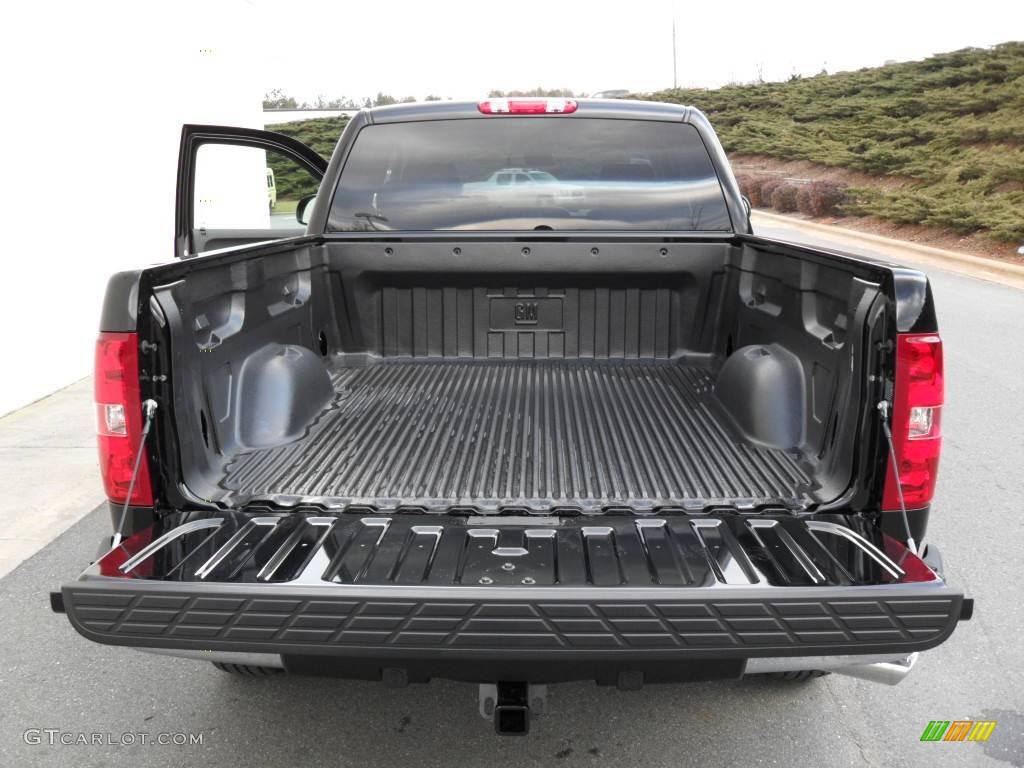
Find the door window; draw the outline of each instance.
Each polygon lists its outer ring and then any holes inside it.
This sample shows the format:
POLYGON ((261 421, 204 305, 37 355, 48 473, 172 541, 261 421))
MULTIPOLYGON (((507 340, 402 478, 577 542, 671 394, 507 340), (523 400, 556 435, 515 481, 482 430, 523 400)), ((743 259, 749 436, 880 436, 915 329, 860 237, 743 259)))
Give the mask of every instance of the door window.
POLYGON ((309 170, 284 154, 256 147, 213 143, 205 143, 198 147, 195 163, 193 195, 193 220, 196 230, 301 230, 305 227, 297 221, 296 208, 300 198, 317 193, 319 181, 309 170))

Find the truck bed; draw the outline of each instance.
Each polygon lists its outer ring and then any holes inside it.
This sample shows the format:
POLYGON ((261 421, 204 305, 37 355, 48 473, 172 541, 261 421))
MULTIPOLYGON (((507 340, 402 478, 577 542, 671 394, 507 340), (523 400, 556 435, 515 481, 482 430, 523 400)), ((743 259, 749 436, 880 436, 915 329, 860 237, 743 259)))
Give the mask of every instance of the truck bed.
POLYGON ((365 505, 381 509, 408 507, 447 509, 462 504, 481 510, 518 507, 548 510, 559 506, 595 511, 619 505, 634 509, 673 506, 698 509, 717 502, 741 506, 786 505, 800 500, 811 482, 801 466, 799 453, 758 447, 738 434, 722 406, 711 395, 713 376, 701 363, 657 360, 439 360, 429 361, 337 356, 332 363, 335 396, 303 437, 288 445, 243 453, 227 465, 221 484, 227 501, 236 503, 263 498, 295 503, 314 497, 329 506, 365 505))

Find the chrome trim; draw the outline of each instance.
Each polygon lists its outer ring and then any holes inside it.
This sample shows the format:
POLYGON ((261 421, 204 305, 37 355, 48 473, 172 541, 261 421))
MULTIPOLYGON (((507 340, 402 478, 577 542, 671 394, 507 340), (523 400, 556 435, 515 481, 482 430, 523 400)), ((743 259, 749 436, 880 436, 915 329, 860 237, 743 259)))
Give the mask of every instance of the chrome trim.
MULTIPOLYGON (((314 553, 318 552, 331 528, 338 520, 334 517, 307 517, 295 529, 285 542, 274 554, 256 576, 256 581, 269 581, 280 566, 296 548, 301 541, 307 527, 319 527, 323 528, 309 552, 314 553)), ((388 521, 383 521, 384 531, 388 525, 388 521)), ((380 525, 380 520, 373 523, 380 525)))
POLYGON ((525 535, 526 539, 535 538, 543 539, 548 538, 555 538, 557 534, 555 530, 548 528, 546 529, 529 529, 525 531, 525 535))
POLYGON ((763 575, 755 566, 730 530, 721 519, 695 519, 688 522, 702 548, 703 552, 718 580, 725 584, 738 583, 738 578, 730 579, 727 569, 736 577, 742 577, 742 583, 750 585, 764 582, 763 575), (735 567, 730 567, 730 561, 723 562, 713 554, 703 531, 716 530, 735 567), (741 573, 736 573, 737 567, 741 573))
POLYGON ((888 662, 879 662, 861 665, 855 665, 836 670, 840 674, 889 685, 896 685, 908 676, 915 665, 920 655, 917 651, 908 656, 888 662))
POLYGON ((722 520, 717 518, 705 519, 701 519, 693 519, 689 521, 691 526, 695 529, 708 528, 719 528, 722 524, 722 520))
MULTIPOLYGON (((730 586, 766 583, 769 579, 759 569, 730 527, 718 518, 688 518, 688 525, 675 531, 680 535, 695 537, 691 547, 699 548, 717 582, 730 586)), ((345 527, 340 516, 312 516, 303 519, 259 566, 256 582, 272 581, 285 561, 302 545, 305 556, 301 568, 290 580, 297 584, 324 583, 323 576, 331 562, 322 546, 337 526, 345 527)), ((763 551, 771 551, 764 540, 770 530, 778 537, 772 544, 782 546, 794 559, 789 566, 797 575, 803 572, 813 585, 827 584, 830 578, 824 565, 819 566, 810 552, 805 549, 809 542, 799 543, 780 520, 755 518, 743 520, 744 529, 763 551)), ((876 563, 884 572, 897 581, 905 576, 905 571, 866 538, 840 524, 808 519, 803 524, 823 556, 829 551, 820 533, 839 536, 876 563)), ((272 527, 281 523, 282 517, 261 516, 249 519, 230 535, 214 553, 200 561, 193 578, 205 582, 251 537, 257 526, 272 527)), ((529 554, 530 541, 555 538, 556 528, 526 528, 524 546, 498 546, 501 531, 496 527, 472 527, 465 534, 477 545, 486 542, 493 555, 504 558, 524 557, 529 554)), ((228 520, 224 518, 208 518, 185 523, 159 537, 119 566, 120 573, 128 573, 169 544, 197 531, 221 528, 228 520)), ((634 528, 645 550, 651 530, 660 529, 671 539, 675 535, 665 519, 636 519, 634 528)), ((368 546, 378 547, 395 522, 389 516, 361 517, 360 524, 369 532, 376 532, 376 541, 368 546)), ((584 544, 614 536, 617 529, 609 525, 585 525, 578 528, 584 544)), ((414 525, 410 533, 432 539, 436 551, 444 531, 444 525, 414 525)), ((215 536, 206 536, 200 544, 209 547, 215 536)))
POLYGON ((810 656, 755 658, 747 661, 745 674, 761 674, 810 670, 821 670, 889 685, 896 685, 907 677, 919 658, 918 652, 902 657, 894 657, 888 654, 866 655, 810 656))
POLYGON ((851 530, 839 525, 825 521, 809 520, 805 524, 809 530, 833 534, 849 540, 863 550, 885 570, 896 579, 902 579, 907 573, 870 542, 851 530))
POLYGON ((411 528, 412 532, 419 535, 431 535, 439 538, 443 532, 443 526, 429 526, 413 525, 411 528))
POLYGON ((152 542, 118 567, 122 573, 127 573, 172 541, 186 534, 209 528, 219 528, 225 521, 221 518, 210 518, 203 520, 198 520, 183 524, 168 532, 152 542))
POLYGON ((776 534, 813 583, 822 584, 828 581, 803 549, 796 542, 785 528, 777 520, 771 519, 769 520, 748 520, 746 523, 762 548, 768 550, 757 529, 776 529, 776 534))
POLYGON ((281 518, 271 517, 258 517, 250 520, 237 531, 226 543, 195 571, 194 575, 200 579, 204 579, 211 572, 258 526, 276 526, 281 518))

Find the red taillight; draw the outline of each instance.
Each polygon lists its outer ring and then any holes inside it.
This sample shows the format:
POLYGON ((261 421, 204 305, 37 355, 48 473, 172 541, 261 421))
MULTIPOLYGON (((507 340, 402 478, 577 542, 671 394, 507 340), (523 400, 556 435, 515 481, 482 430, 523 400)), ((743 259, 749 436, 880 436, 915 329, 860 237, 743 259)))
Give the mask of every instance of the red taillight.
MULTIPOLYGON (((138 356, 138 339, 135 333, 101 333, 97 341, 95 361, 95 394, 100 467, 107 496, 113 502, 123 504, 127 499, 142 431, 142 409, 139 385, 138 356)), ((136 505, 152 506, 153 499, 147 462, 142 460, 129 503, 136 505)))
MULTIPOLYGON (((941 408, 944 398, 942 343, 938 335, 898 334, 897 339, 895 384, 892 419, 892 433, 904 503, 908 509, 920 508, 930 502, 934 494, 941 448, 941 408)), ((900 501, 891 461, 888 466, 883 496, 882 508, 886 510, 900 510, 900 501)))
POLYGON ((484 114, 566 114, 575 112, 578 108, 578 103, 573 99, 557 98, 519 99, 495 98, 483 101, 478 104, 479 111, 484 114))

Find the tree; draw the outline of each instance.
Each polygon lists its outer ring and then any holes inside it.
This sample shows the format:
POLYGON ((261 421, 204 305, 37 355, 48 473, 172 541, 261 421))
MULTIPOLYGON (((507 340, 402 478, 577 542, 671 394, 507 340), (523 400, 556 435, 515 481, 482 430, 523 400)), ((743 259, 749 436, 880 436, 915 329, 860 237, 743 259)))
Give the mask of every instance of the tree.
POLYGON ((313 108, 324 110, 337 109, 358 109, 359 105, 353 100, 347 97, 340 97, 326 101, 322 95, 318 95, 317 99, 313 108))
POLYGON ((378 106, 391 105, 397 103, 396 99, 392 96, 379 91, 372 103, 373 106, 378 106))
POLYGON ((442 97, 435 95, 432 94, 425 96, 424 101, 430 102, 431 101, 441 101, 442 97))
POLYGON ((276 88, 265 94, 263 101, 263 109, 294 109, 298 107, 296 100, 292 97, 286 95, 280 88, 276 88))
POLYGON ((540 87, 526 90, 512 90, 508 92, 496 89, 489 92, 488 96, 492 98, 513 97, 572 97, 576 95, 573 90, 561 88, 547 89, 540 87))

